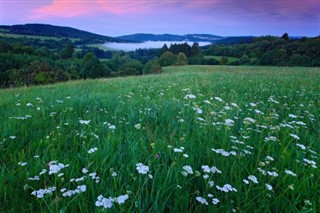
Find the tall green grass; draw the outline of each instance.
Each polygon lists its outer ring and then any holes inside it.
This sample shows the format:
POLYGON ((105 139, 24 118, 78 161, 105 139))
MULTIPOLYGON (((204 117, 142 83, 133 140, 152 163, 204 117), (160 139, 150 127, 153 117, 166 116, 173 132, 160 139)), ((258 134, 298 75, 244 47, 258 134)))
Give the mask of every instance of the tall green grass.
POLYGON ((251 212, 255 211, 270 212, 315 212, 319 209, 320 175, 319 168, 320 70, 311 68, 228 67, 220 66, 165 67, 165 73, 160 75, 96 80, 79 81, 36 87, 0 90, 0 212, 7 212, 156 212, 251 212), (121 205, 114 199, 111 209, 95 206, 99 195, 115 198, 126 194, 129 198, 121 205), (68 166, 49 176, 49 163, 54 160, 68 166), (32 195, 32 191, 56 187, 56 191, 41 198, 32 195), (72 190, 85 185, 87 190, 65 198, 61 189, 72 190), (138 163, 149 166, 148 174, 140 174, 136 168, 138 163), (187 164, 192 168, 194 174, 184 174, 187 164), (225 192, 224 184, 230 184, 234 191, 225 192), (201 168, 207 164, 213 171, 207 173, 201 168), (250 175, 256 177, 258 184, 248 179, 250 175), (217 198, 220 202, 212 205, 212 198, 217 198), (205 198, 209 205, 199 203, 205 198), (29 180, 37 175, 41 180, 29 180), (88 153, 91 148, 96 148, 96 152, 88 153), (213 165, 222 172, 214 172, 213 165), (272 185, 272 190, 268 190, 266 184, 272 185), (48 171, 39 175, 44 168, 48 171), (81 178, 76 182, 71 179, 81 178), (254 119, 247 123, 248 118, 254 119))

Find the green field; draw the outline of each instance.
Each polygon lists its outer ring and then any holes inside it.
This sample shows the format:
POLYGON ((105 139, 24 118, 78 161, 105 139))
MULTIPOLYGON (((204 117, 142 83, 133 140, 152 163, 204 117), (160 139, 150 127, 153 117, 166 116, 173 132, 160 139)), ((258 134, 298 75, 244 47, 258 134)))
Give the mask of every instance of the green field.
POLYGON ((320 68, 303 68, 196 66, 166 67, 164 74, 135 77, 78 81, 36 87, 0 90, 0 212, 211 212, 317 212, 320 208, 320 172, 318 167, 320 162, 320 68))
MULTIPOLYGON (((59 41, 63 39, 67 39, 65 38, 63 38, 51 36, 44 36, 28 35, 16 34, 8 33, 4 33, 0 31, 0 37, 18 38, 37 39, 42 41, 46 40, 50 40, 59 41)), ((74 41, 78 41, 81 39, 73 38, 69 38, 70 40, 74 42, 74 41)))
MULTIPOLYGON (((216 60, 220 61, 224 56, 205 56, 204 58, 208 59, 213 58, 216 60)), ((241 58, 233 57, 225 57, 228 58, 229 63, 236 62, 234 61, 239 61, 240 59, 241 58)))
POLYGON ((110 51, 114 50, 109 48, 103 44, 87 44, 89 45, 85 45, 89 47, 98 48, 104 51, 110 51))

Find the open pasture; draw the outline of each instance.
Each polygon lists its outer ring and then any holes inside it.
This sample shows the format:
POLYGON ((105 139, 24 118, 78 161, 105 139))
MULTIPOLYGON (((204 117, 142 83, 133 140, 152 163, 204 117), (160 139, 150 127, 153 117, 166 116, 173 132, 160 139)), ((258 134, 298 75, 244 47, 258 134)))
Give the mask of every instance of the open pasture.
POLYGON ((138 77, 77 81, 36 87, 0 90, 0 212, 188 212, 315 212, 320 209, 320 122, 320 69, 305 68, 196 66, 166 67, 164 74, 138 77))

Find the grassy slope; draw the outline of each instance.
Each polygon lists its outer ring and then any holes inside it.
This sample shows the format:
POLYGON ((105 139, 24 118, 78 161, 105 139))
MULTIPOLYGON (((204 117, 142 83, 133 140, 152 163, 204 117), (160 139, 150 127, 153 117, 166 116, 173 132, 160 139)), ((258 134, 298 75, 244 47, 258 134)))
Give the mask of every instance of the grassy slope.
MULTIPOLYGON (((17 38, 23 38, 34 39, 38 39, 42 41, 45 40, 50 40, 59 41, 63 39, 64 38, 60 38, 52 36, 41 36, 29 35, 25 35, 9 33, 0 33, 0 37, 4 37, 17 38)), ((74 42, 77 41, 81 40, 77 38, 67 38, 74 42)))
POLYGON ((9 33, 1 33, 0 36, 2 37, 19 38, 27 38, 31 39, 48 40, 54 40, 58 41, 62 39, 60 38, 48 36, 42 36, 26 35, 17 34, 9 33))
POLYGON ((320 201, 319 170, 303 163, 304 158, 319 164, 319 157, 320 73, 320 69, 304 68, 236 67, 211 66, 187 66, 183 67, 167 67, 163 75, 80 81, 45 86, 4 90, 0 90, 0 181, 0 208, 7 212, 13 211, 48 212, 48 209, 55 212, 61 210, 87 212, 102 210, 94 205, 99 194, 114 197, 129 193, 129 199, 122 205, 114 204, 113 211, 130 212, 134 211, 210 212, 214 211, 229 212, 233 209, 245 212, 257 210, 275 212, 294 212, 310 209, 316 210, 320 201), (71 166, 62 170, 64 177, 45 174, 40 177, 40 181, 28 181, 27 177, 34 177, 43 169, 48 169, 48 164, 52 159, 71 166), (98 185, 89 177, 80 183, 68 182, 72 178, 83 177, 82 168, 86 168, 91 172, 97 172, 101 180, 98 185), (62 197, 60 189, 64 188, 73 189, 84 183, 87 187, 87 192, 68 198, 62 197), (56 185, 58 191, 41 199, 36 198, 30 194, 33 190, 56 185), (209 174, 209 179, 202 179, 201 165, 216 166, 222 173, 209 174), (138 173, 135 167, 140 162, 149 166, 153 179, 138 173), (238 191, 226 193, 217 190, 216 186, 222 186, 228 182, 238 191), (229 151, 234 150, 238 155, 226 157, 212 151, 211 148, 229 151), (260 183, 245 185, 242 180, 250 175, 255 175, 260 183), (184 165, 190 165, 195 173, 186 177, 181 175, 184 165), (175 148, 184 147, 184 153, 190 156, 186 158, 167 147, 169 145, 175 148), (221 201, 218 205, 212 205, 207 196, 209 192, 221 201), (280 175, 276 177, 259 173, 258 167, 271 172, 276 172, 280 175), (203 205, 196 201, 197 195, 207 199, 209 206, 203 205), (242 121, 247 117, 255 118, 256 123, 248 125, 242 121), (235 125, 228 128, 225 124, 225 119, 232 119, 235 125), (265 137, 275 136, 278 140, 265 142, 265 137), (187 94, 196 94, 196 99, 184 99, 187 94), (268 191, 265 186, 265 182, 273 186, 273 191, 268 191), (88 125, 78 123, 80 119, 91 121, 88 125), (294 128, 280 127, 280 123, 290 124, 294 128), (285 169, 293 171, 296 177, 286 174, 285 169), (95 147, 99 150, 89 155, 88 150, 95 147), (215 186, 211 188, 207 185, 209 180, 214 181, 215 186), (291 121, 301 121, 306 124, 306 128, 296 123, 291 121), (19 166, 17 162, 28 162, 26 167, 19 166), (298 143, 308 146, 305 150, 298 147, 298 143), (294 139, 290 134, 297 134, 301 140, 294 139), (267 160, 265 156, 273 156, 274 161, 267 160), (244 144, 237 143, 231 136, 235 137, 244 144), (197 114, 196 108, 203 110, 202 114, 197 114), (135 128, 135 124, 141 124, 141 130, 135 128), (296 119, 289 117, 290 114, 298 115, 296 119), (213 97, 220 97, 224 102, 218 101, 213 97), (260 110, 264 115, 258 114, 253 110, 260 110), (111 176, 114 171, 118 173, 116 177, 111 176), (110 129, 110 125, 115 125, 115 130, 110 129), (270 97, 280 103, 271 102, 270 97), (211 104, 206 104, 203 100, 209 100, 211 104), (196 170, 200 172, 200 176, 196 176, 196 170), (311 205, 306 204, 305 200, 309 200, 311 205), (235 102, 240 108, 232 106, 235 102))
MULTIPOLYGON (((237 61, 241 60, 239 59, 241 58, 233 57, 227 57, 230 64, 231 63, 237 61)), ((220 59, 224 57, 222 56, 206 56, 204 57, 208 59, 213 58, 219 61, 222 60, 220 59)))

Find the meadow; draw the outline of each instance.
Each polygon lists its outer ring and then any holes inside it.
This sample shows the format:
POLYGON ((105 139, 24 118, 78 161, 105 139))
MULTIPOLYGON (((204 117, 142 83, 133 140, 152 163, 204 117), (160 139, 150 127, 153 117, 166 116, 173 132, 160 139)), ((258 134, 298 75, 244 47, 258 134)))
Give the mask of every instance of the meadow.
POLYGON ((42 86, 0 90, 0 212, 207 212, 317 212, 320 208, 320 172, 318 167, 320 162, 320 68, 202 66, 185 66, 181 67, 166 67, 163 74, 134 77, 76 81, 42 86))
MULTIPOLYGON (((13 38, 22 38, 33 39, 37 40, 37 39, 42 41, 45 40, 50 40, 59 41, 63 39, 61 38, 60 38, 52 36, 44 36, 28 35, 24 35, 9 33, 1 33, 1 30, 0 32, 0 36, 4 37, 13 38)), ((75 41, 79 40, 80 39, 70 38, 70 40, 75 41)))

